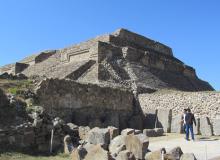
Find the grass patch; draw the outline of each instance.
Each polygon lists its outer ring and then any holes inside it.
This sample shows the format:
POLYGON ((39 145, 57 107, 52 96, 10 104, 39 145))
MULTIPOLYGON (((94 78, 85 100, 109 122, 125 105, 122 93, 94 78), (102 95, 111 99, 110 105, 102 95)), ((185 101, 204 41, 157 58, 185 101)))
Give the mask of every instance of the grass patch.
POLYGON ((0 160, 69 160, 71 159, 69 155, 64 154, 60 154, 53 156, 39 156, 31 155, 15 152, 8 152, 0 154, 0 160))

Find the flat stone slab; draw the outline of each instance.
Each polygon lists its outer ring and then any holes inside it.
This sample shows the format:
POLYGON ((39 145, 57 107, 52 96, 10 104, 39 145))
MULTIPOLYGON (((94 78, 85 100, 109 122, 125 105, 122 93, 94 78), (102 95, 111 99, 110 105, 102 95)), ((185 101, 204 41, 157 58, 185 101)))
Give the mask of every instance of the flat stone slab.
POLYGON ((213 119, 213 131, 214 135, 219 136, 220 136, 220 119, 213 119))
POLYGON ((201 135, 206 136, 212 136, 213 135, 212 131, 212 127, 210 123, 210 121, 208 117, 202 117, 204 118, 200 118, 200 131, 201 135))
POLYGON ((170 109, 158 109, 157 116, 158 121, 157 122, 157 127, 159 128, 163 128, 164 130, 164 132, 169 133, 170 133, 171 129, 172 112, 172 110, 170 109))
POLYGON ((173 117, 172 116, 171 129, 171 133, 182 133, 183 131, 183 123, 181 122, 182 118, 182 115, 177 115, 173 117))

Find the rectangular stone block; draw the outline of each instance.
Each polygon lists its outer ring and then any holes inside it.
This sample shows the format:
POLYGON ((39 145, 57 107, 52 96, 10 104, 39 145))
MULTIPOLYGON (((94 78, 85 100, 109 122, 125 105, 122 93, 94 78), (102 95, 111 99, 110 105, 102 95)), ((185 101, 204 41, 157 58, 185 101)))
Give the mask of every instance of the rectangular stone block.
POLYGON ((170 109, 159 109, 157 113, 157 125, 156 123, 157 128, 163 128, 164 130, 164 132, 169 133, 170 133, 171 129, 172 112, 172 110, 170 109))
POLYGON ((135 158, 139 160, 140 159, 144 159, 146 152, 147 154, 149 144, 149 140, 147 136, 143 134, 134 135, 130 134, 125 137, 125 141, 126 149, 134 154, 135 158))
POLYGON ((196 122, 196 127, 194 123, 193 126, 194 134, 196 135, 200 134, 200 130, 199 132, 200 128, 200 118, 195 118, 196 122))
POLYGON ((215 136, 220 136, 220 119, 213 119, 213 132, 215 136))
POLYGON ((202 136, 212 136, 213 135, 212 130, 212 129, 209 118, 207 117, 202 117, 204 118, 200 118, 200 132, 202 136))
POLYGON ((183 128, 182 115, 177 115, 173 117, 172 116, 171 127, 171 133, 182 133, 183 132, 183 128))

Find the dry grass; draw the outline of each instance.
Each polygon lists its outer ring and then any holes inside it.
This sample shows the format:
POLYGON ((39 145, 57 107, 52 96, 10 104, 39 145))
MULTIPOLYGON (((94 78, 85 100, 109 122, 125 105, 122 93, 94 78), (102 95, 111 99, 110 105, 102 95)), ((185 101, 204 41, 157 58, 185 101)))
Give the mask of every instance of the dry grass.
POLYGON ((70 160, 70 156, 68 155, 63 154, 59 154, 55 156, 36 156, 25 154, 14 152, 9 152, 1 154, 0 155, 0 160, 70 160))

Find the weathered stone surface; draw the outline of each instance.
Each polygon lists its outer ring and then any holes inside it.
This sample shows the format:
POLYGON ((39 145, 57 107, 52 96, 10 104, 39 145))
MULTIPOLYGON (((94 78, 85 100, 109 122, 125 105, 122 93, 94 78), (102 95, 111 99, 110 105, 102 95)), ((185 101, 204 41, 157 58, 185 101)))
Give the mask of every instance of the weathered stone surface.
POLYGON ((181 157, 183 153, 180 147, 176 147, 174 148, 169 151, 168 150, 168 154, 170 154, 176 159, 180 159, 180 157, 181 157))
POLYGON ((193 153, 185 153, 181 156, 180 160, 197 160, 193 153))
POLYGON ((201 135, 206 136, 212 136, 213 134, 212 129, 212 125, 211 127, 210 121, 208 117, 202 117, 204 118, 200 118, 200 131, 201 135))
POLYGON ((219 136, 220 134, 220 119, 214 119, 213 122, 213 131, 214 135, 219 136))
POLYGON ((104 148, 108 149, 107 148, 110 142, 110 134, 107 128, 104 128, 106 129, 96 127, 96 128, 91 129, 88 134, 88 138, 87 141, 92 144, 97 145, 95 144, 100 144, 105 147, 104 148))
POLYGON ((164 135, 164 131, 163 128, 156 128, 154 129, 158 137, 159 136, 163 136, 164 135))
POLYGON ((71 154, 71 160, 81 160, 82 158, 80 156, 78 149, 74 150, 71 154))
POLYGON ((162 159, 162 151, 164 155, 166 152, 167 151, 163 148, 161 149, 157 151, 149 152, 145 155, 145 160, 158 160, 162 159))
MULTIPOLYGON (((172 113, 174 117, 175 116, 181 114, 182 114, 183 110, 184 109, 190 106, 192 113, 194 113, 195 117, 201 116, 202 117, 206 116, 210 118, 211 119, 215 119, 219 114, 220 116, 220 110, 218 106, 220 106, 220 93, 218 92, 188 92, 169 90, 161 90, 150 94, 141 94, 138 96, 141 107, 144 113, 147 114, 152 108, 152 110, 159 109, 172 109, 172 113)), ((144 127, 147 128, 149 127, 144 127)))
POLYGON ((134 97, 131 91, 118 88, 114 88, 105 86, 101 86, 90 84, 83 84, 77 83, 73 81, 59 80, 47 80, 42 82, 40 87, 37 92, 39 97, 39 101, 45 106, 46 111, 50 110, 53 105, 53 113, 67 121, 72 121, 76 124, 85 126, 88 125, 92 125, 97 124, 102 126, 99 127, 105 127, 112 126, 119 127, 119 117, 123 116, 128 117, 132 114, 133 110, 133 101, 134 97), (62 107, 62 112, 59 111, 62 107))
POLYGON ((124 136, 126 135, 133 134, 135 133, 135 129, 130 128, 126 128, 128 129, 125 129, 121 131, 121 135, 125 135, 124 136))
POLYGON ((163 129, 164 128, 157 128, 153 129, 145 129, 143 130, 143 134, 149 137, 153 137, 162 136, 164 132, 163 129))
POLYGON ((144 159, 145 155, 146 154, 148 150, 149 140, 147 136, 143 134, 134 135, 130 134, 125 137, 125 141, 126 149, 127 150, 133 153, 136 159, 144 159))
POLYGON ((193 122, 193 128, 195 136, 196 135, 200 134, 200 118, 195 117, 196 122, 196 126, 193 122))
POLYGON ((158 128, 162 128, 165 130, 163 131, 169 133, 171 130, 171 126, 172 114, 172 110, 160 109, 159 108, 157 115, 158 123, 157 121, 157 126, 158 128))
POLYGON ((71 138, 69 135, 66 135, 64 138, 64 153, 67 154, 71 153, 73 148, 73 146, 71 138))
POLYGON ((119 134, 119 129, 115 127, 111 126, 109 126, 108 129, 110 136, 110 140, 111 140, 118 136, 119 134))
POLYGON ((127 150, 123 151, 121 151, 116 158, 116 160, 136 160, 134 155, 130 152, 127 150))
POLYGON ((143 132, 143 134, 149 137, 156 137, 157 135, 156 131, 153 129, 144 129, 143 132))
POLYGON ((80 139, 85 140, 88 138, 88 134, 90 130, 90 127, 86 126, 85 127, 81 126, 79 128, 79 135, 80 139))
POLYGON ((109 152, 105 150, 99 145, 97 145, 91 149, 85 157, 85 160, 111 160, 111 157, 109 153, 107 153, 109 152))
POLYGON ((90 150, 91 149, 95 147, 95 145, 91 145, 91 143, 89 147, 91 148, 88 148, 88 145, 84 146, 85 147, 80 146, 74 150, 73 151, 71 154, 71 160, 80 160, 84 159, 86 155, 87 155, 90 150))
POLYGON ((120 152, 126 149, 125 142, 125 136, 121 135, 120 135, 116 137, 111 141, 111 142, 109 146, 109 151, 113 157, 116 157, 119 153, 120 152))
POLYGON ((172 117, 171 126, 171 133, 182 133, 183 132, 183 128, 182 115, 177 115, 172 117))
POLYGON ((135 129, 134 133, 135 135, 143 133, 142 132, 142 130, 139 130, 135 129))

